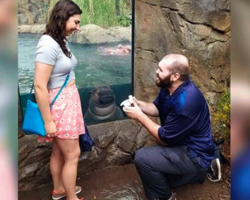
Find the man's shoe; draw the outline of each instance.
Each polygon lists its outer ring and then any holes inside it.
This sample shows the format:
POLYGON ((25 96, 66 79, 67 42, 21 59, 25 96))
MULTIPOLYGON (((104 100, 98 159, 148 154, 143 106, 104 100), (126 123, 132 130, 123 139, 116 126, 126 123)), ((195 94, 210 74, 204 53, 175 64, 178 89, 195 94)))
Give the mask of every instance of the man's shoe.
POLYGON ((212 182, 216 182, 220 181, 221 177, 221 169, 220 160, 217 158, 213 160, 208 170, 207 175, 208 179, 212 182))
MULTIPOLYGON (((57 193, 54 189, 52 192, 52 199, 54 200, 58 200, 63 198, 66 197, 66 193, 65 192, 63 193, 57 193)), ((79 186, 76 186, 75 189, 75 193, 77 194, 81 192, 82 190, 83 189, 79 186)))
POLYGON ((177 200, 176 195, 176 193, 172 193, 172 196, 168 199, 164 198, 154 199, 155 200, 177 200))
POLYGON ((176 193, 172 193, 172 196, 167 200, 177 200, 176 195, 176 193))

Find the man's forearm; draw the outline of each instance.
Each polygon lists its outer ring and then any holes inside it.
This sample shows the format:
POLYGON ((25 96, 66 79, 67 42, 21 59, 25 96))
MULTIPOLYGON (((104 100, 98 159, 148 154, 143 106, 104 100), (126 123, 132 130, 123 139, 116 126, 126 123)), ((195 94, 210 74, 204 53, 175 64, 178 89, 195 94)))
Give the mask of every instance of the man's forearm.
POLYGON ((149 103, 141 101, 137 101, 137 103, 138 105, 145 114, 150 116, 157 117, 159 116, 159 113, 157 109, 153 103, 149 103))
POLYGON ((149 117, 144 114, 140 116, 138 120, 139 120, 139 121, 150 133, 150 134, 154 136, 160 144, 165 145, 166 145, 166 144, 162 142, 158 135, 158 130, 160 127, 160 126, 152 121, 149 117))

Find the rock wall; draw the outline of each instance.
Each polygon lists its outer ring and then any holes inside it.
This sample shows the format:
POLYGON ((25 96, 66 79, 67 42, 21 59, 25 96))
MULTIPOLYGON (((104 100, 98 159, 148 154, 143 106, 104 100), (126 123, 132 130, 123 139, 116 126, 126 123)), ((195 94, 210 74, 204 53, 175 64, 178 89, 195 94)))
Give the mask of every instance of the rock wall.
POLYGON ((47 20, 48 16, 48 11, 50 0, 18 0, 18 21, 19 25, 24 24, 45 24, 47 20))
MULTIPOLYGON (((158 63, 165 54, 172 53, 180 53, 185 55, 190 59, 190 63, 192 70, 192 79, 203 92, 213 110, 218 98, 225 88, 229 87, 230 71, 230 15, 229 8, 230 4, 229 0, 202 0, 198 1, 188 0, 135 0, 135 44, 134 77, 134 89, 136 98, 146 101, 152 101, 157 94, 159 89, 155 86, 155 73, 158 63)), ((146 130, 133 120, 122 120, 119 121, 89 126, 89 131, 95 142, 95 146, 92 151, 81 160, 79 164, 78 171, 79 176, 90 171, 114 165, 120 165, 130 162, 136 149, 146 145, 154 144, 154 139, 148 135, 146 130)), ((19 133, 19 190, 29 190, 45 184, 51 183, 51 179, 48 168, 51 151, 51 146, 39 146, 35 136, 23 136, 19 133)), ((19 121, 21 119, 19 111, 19 121)))
POLYGON ((199 1, 187 0, 137 0, 135 3, 135 22, 136 29, 135 38, 135 48, 136 52, 134 73, 135 73, 134 83, 135 94, 139 99, 143 99, 149 101, 153 100, 158 92, 155 86, 155 72, 159 61, 168 53, 178 53, 186 55, 189 59, 192 73, 192 79, 203 92, 210 105, 211 111, 216 104, 222 92, 229 87, 230 77, 230 14, 229 10, 230 0, 223 0, 219 1, 213 0, 203 0, 199 1))
MULTIPOLYGON (((91 136, 95 143, 95 145, 92 149, 92 151, 81 155, 81 159, 78 168, 78 177, 91 171, 107 167, 121 165, 131 162, 133 156, 136 150, 142 146, 154 144, 155 140, 148 134, 146 130, 133 120, 123 120, 119 121, 90 126, 88 128, 91 136)), ((52 179, 49 170, 49 161, 51 153, 51 144, 43 145, 38 144, 36 136, 26 136, 19 138, 19 155, 18 159, 19 165, 19 173, 18 178, 19 182, 18 186, 20 191, 26 191, 51 183, 52 179)))

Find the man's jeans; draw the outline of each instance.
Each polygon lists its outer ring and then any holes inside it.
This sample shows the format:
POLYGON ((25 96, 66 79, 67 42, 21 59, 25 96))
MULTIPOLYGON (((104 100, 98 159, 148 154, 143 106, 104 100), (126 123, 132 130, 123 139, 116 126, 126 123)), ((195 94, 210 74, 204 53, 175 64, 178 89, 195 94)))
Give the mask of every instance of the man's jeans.
POLYGON ((135 164, 138 172, 141 178, 146 195, 148 199, 170 198, 171 194, 171 187, 178 187, 188 183, 201 183, 204 181, 207 169, 201 168, 188 157, 188 147, 184 146, 171 147, 161 146, 155 146, 151 147, 145 147, 140 149, 136 152, 135 159, 135 164))

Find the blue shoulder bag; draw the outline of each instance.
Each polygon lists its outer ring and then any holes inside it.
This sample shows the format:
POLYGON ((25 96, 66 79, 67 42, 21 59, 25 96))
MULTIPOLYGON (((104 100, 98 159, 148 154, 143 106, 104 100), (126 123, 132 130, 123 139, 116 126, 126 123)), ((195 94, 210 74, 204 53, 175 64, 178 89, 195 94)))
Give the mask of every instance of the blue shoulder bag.
MULTIPOLYGON (((27 101, 26 110, 24 119, 22 127, 23 132, 28 135, 34 135, 32 134, 38 135, 44 137, 46 136, 46 132, 44 126, 44 122, 38 106, 36 102, 34 92, 32 95, 32 91, 34 86, 33 84, 32 86, 29 97, 27 101)), ((59 91, 55 97, 50 104, 50 110, 58 97, 62 90, 67 84, 69 78, 69 74, 68 74, 64 83, 59 91)))

